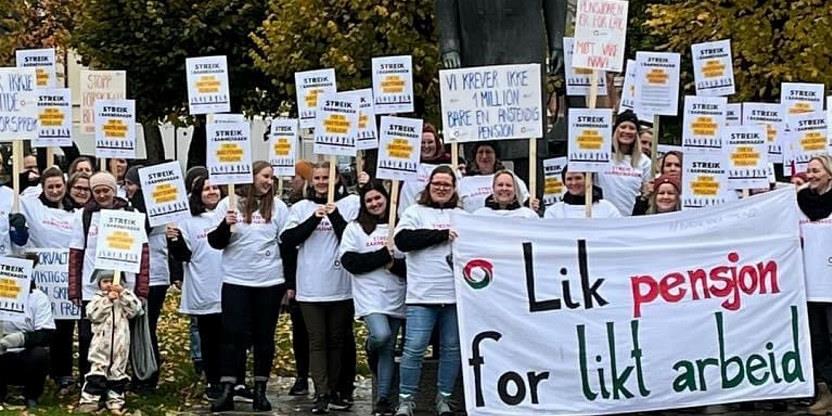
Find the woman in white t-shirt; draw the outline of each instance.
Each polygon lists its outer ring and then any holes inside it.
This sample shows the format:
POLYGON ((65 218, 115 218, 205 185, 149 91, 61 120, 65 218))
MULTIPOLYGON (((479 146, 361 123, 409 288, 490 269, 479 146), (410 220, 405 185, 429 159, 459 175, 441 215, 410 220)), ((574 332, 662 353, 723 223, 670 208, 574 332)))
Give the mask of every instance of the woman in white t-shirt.
POLYGON ((613 204, 622 215, 627 216, 631 215, 637 197, 641 191, 644 184, 652 178, 652 166, 650 158, 644 155, 641 150, 638 138, 638 117, 632 111, 628 110, 618 115, 615 122, 613 132, 613 157, 609 167, 598 175, 598 186, 603 190, 604 198, 613 204))
MULTIPOLYGON (((484 206, 486 198, 491 195, 494 174, 505 169, 499 159, 498 148, 496 142, 484 141, 473 144, 473 158, 467 167, 465 175, 459 182, 458 193, 462 208, 467 212, 472 213, 484 206)), ((524 205, 529 197, 528 186, 520 179, 516 177, 517 183, 516 194, 520 204, 524 205)))
MULTIPOLYGON (((586 218, 586 208, 585 185, 586 187, 585 173, 581 172, 569 172, 566 165, 561 173, 563 182, 565 184, 567 191, 564 195, 562 200, 548 207, 544 214, 544 219, 561 218, 586 218)), ((592 192, 592 209, 591 218, 610 218, 621 217, 620 213, 614 205, 603 199, 603 191, 598 187, 593 185, 592 192)))
POLYGON ((456 176, 449 166, 439 166, 431 173, 428 183, 417 204, 407 208, 396 228, 395 245, 401 251, 406 253, 408 272, 406 299, 407 308, 404 352, 400 366, 399 407, 396 414, 412 415, 415 411, 415 397, 421 374, 421 363, 434 328, 439 327, 440 359, 437 381, 438 391, 435 404, 437 415, 452 415, 449 402, 460 369, 460 353, 453 271, 449 260, 451 253, 451 243, 458 235, 451 227, 451 214, 463 212, 457 207, 459 198, 456 191, 456 176))
POLYGON ((221 298, 223 337, 221 375, 222 391, 211 407, 212 412, 230 411, 234 408, 234 386, 239 375, 245 373, 246 349, 252 345, 254 360, 254 395, 252 407, 256 411, 270 411, 272 407, 266 396, 266 386, 271 372, 275 351, 274 335, 281 301, 286 291, 283 255, 279 242, 279 234, 288 217, 288 208, 275 194, 273 183, 273 169, 268 162, 258 161, 253 164, 253 184, 241 187, 235 206, 230 206, 229 197, 220 201, 215 210, 217 227, 208 234, 208 243, 213 248, 222 251, 221 262, 222 283, 221 298))
POLYGON ((168 247, 174 259, 184 263, 184 277, 179 312, 195 317, 201 342, 201 354, 208 386, 206 394, 210 400, 218 398, 220 394, 222 328, 221 290, 223 285, 222 268, 222 252, 211 247, 207 238, 209 233, 217 226, 215 210, 223 194, 221 188, 206 177, 198 177, 193 183, 189 198, 191 217, 167 227, 166 233, 168 247))
POLYGON ((350 273, 342 267, 339 254, 339 242, 348 223, 356 218, 360 204, 358 196, 347 194, 336 178, 329 178, 329 161, 313 166, 311 188, 307 193, 307 198, 296 203, 291 207, 290 214, 281 236, 282 243, 289 247, 297 247, 297 298, 309 334, 310 356, 310 368, 316 391, 315 400, 312 412, 316 414, 324 413, 329 409, 345 410, 352 406, 349 402, 354 388, 355 354, 352 320, 354 313, 350 273), (327 203, 329 180, 336 180, 335 202, 327 203))
POLYGON ((377 379, 377 396, 373 404, 375 414, 388 414, 393 412, 393 401, 390 396, 395 371, 394 352, 396 340, 405 315, 405 261, 403 255, 395 252, 392 241, 389 237, 389 194, 380 181, 373 181, 361 189, 361 206, 357 219, 348 225, 343 235, 340 248, 342 266, 353 275, 352 288, 356 317, 364 321, 368 330, 367 352, 368 360, 377 379))
POLYGON ((480 208, 473 213, 476 215, 485 215, 505 217, 540 218, 535 210, 539 208, 537 200, 533 198, 531 202, 534 210, 523 206, 518 202, 517 191, 519 187, 519 180, 514 173, 508 170, 502 170, 493 176, 492 194, 486 198, 484 207, 480 208))

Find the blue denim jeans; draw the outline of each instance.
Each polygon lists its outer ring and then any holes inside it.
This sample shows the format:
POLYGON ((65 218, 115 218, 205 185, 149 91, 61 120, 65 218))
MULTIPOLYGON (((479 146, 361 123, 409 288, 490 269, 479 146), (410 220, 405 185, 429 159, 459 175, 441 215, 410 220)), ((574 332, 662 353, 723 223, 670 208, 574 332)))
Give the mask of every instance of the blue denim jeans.
POLYGON ((402 319, 378 313, 374 313, 363 317, 369 331, 368 342, 368 348, 376 353, 378 357, 377 370, 377 387, 379 399, 385 398, 390 400, 390 393, 395 374, 395 368, 394 353, 397 336, 402 323, 402 319))
POLYGON ((438 324, 440 346, 438 379, 437 383, 438 391, 444 395, 450 395, 453 391, 460 369, 460 349, 456 305, 452 304, 444 305, 408 305, 406 315, 405 343, 400 368, 400 396, 411 397, 417 392, 421 374, 421 368, 424 355, 431 338, 433 328, 438 324))

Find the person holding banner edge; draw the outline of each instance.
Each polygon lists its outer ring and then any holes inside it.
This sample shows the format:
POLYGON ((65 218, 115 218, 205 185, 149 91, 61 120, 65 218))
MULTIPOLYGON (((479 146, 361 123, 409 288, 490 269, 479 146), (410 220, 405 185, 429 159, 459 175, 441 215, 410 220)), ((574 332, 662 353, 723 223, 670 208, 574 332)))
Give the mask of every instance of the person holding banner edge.
POLYGON ((519 184, 520 180, 513 172, 504 169, 496 173, 493 178, 492 190, 492 194, 486 198, 485 205, 474 212, 475 215, 485 215, 505 217, 540 218, 540 216, 534 211, 540 207, 532 209, 522 206, 518 200, 517 191, 520 187, 519 184))
POLYGON ((245 352, 249 345, 253 344, 255 388, 252 406, 254 411, 271 411, 272 407, 266 396, 266 388, 275 354, 274 336, 282 297, 287 290, 287 278, 291 279, 294 275, 287 272, 284 260, 284 245, 280 243, 279 234, 287 220, 288 210, 283 202, 275 196, 272 167, 267 161, 257 161, 252 165, 253 183, 242 188, 243 196, 237 199, 236 207, 231 207, 229 197, 220 201, 215 210, 215 222, 219 225, 207 235, 209 246, 223 252, 221 258, 223 282, 221 292, 222 322, 223 332, 221 378, 222 390, 211 406, 212 412, 234 410, 234 387, 240 374, 245 374, 245 352))
POLYGON ((415 397, 421 376, 421 363, 435 326, 439 326, 440 356, 438 376, 438 392, 435 401, 435 412, 441 416, 449 416, 453 414, 450 404, 450 398, 460 371, 460 350, 453 271, 449 261, 452 241, 459 237, 451 227, 450 213, 463 212, 458 207, 459 197, 456 191, 457 179, 451 167, 442 165, 433 170, 417 204, 406 209, 396 229, 394 239, 396 248, 405 253, 407 258, 408 276, 406 299, 407 308, 404 350, 400 366, 399 404, 396 415, 413 416, 415 412, 415 397))
POLYGON ((614 205, 621 214, 628 216, 632 213, 634 203, 645 182, 652 178, 651 160, 642 153, 638 136, 639 119, 634 112, 627 110, 617 115, 613 129, 613 157, 609 168, 599 174, 597 184, 603 191, 605 198, 614 205))

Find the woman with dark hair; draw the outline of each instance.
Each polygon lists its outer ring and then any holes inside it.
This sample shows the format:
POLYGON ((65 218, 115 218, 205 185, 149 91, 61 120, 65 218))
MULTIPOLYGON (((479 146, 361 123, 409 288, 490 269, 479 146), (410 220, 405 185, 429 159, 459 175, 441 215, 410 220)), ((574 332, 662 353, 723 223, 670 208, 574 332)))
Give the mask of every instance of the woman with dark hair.
POLYGON ((334 203, 327 203, 329 181, 339 179, 329 177, 329 161, 313 166, 311 186, 308 190, 306 199, 296 202, 291 208, 289 218, 281 235, 282 243, 290 247, 297 247, 297 298, 309 336, 310 360, 311 371, 316 391, 312 414, 326 413, 329 409, 344 410, 351 407, 355 369, 355 350, 352 323, 354 312, 350 274, 342 267, 338 247, 348 223, 357 217, 360 201, 356 195, 347 195, 337 182, 334 203))
POLYGON ((598 174, 597 184, 601 188, 606 199, 613 204, 622 215, 628 216, 633 212, 633 208, 636 198, 646 182, 652 178, 651 161, 641 150, 641 146, 637 136, 639 122, 638 118, 634 112, 627 110, 617 116, 613 130, 613 158, 609 168, 598 174))
POLYGON ((252 406, 255 411, 270 411, 272 407, 266 396, 266 386, 271 372, 275 351, 274 337, 281 299, 286 291, 285 276, 292 276, 285 271, 284 255, 279 244, 279 234, 288 216, 288 210, 283 202, 276 197, 273 185, 273 169, 268 162, 258 161, 253 164, 253 183, 241 188, 242 195, 232 207, 228 197, 220 201, 215 210, 218 226, 207 235, 208 243, 212 248, 222 251, 221 270, 223 281, 221 292, 222 323, 223 333, 221 375, 222 390, 211 406, 212 412, 230 411, 234 408, 234 386, 240 374, 245 374, 246 349, 253 344, 255 388, 252 406))
MULTIPOLYGON (((460 181, 458 192, 464 211, 472 213, 484 206, 486 198, 492 194, 492 186, 494 174, 499 171, 505 170, 499 158, 498 146, 494 141, 476 142, 473 146, 473 158, 467 167, 465 176, 460 181)), ((521 179, 517 178, 518 187, 516 191, 518 202, 524 206, 529 198, 529 189, 521 179)))
POLYGON ((433 170, 417 204, 406 209, 396 229, 395 246, 407 256, 408 278, 406 296, 406 317, 405 344, 400 369, 399 406, 396 414, 411 416, 415 413, 415 397, 421 375, 421 364, 434 328, 439 327, 440 359, 437 381, 438 393, 435 399, 435 412, 441 416, 453 415, 449 402, 460 368, 460 353, 453 271, 448 259, 451 253, 451 242, 457 238, 457 233, 451 227, 451 213, 462 211, 457 208, 456 176, 450 167, 442 165, 433 170))
MULTIPOLYGON (((582 172, 572 172, 568 170, 568 166, 565 166, 561 174, 563 182, 567 190, 564 195, 562 200, 550 206, 545 210, 544 219, 557 218, 586 218, 586 199, 585 194, 586 178, 586 173, 582 172)), ((592 218, 610 218, 621 217, 621 215, 614 205, 603 199, 603 193, 599 187, 593 185, 591 199, 592 197, 592 218)))
POLYGON ((486 198, 485 206, 475 211, 474 214, 479 215, 485 215, 509 217, 540 218, 538 214, 533 210, 520 204, 517 195, 520 179, 512 172, 508 170, 502 170, 493 176, 492 194, 486 198))
POLYGON ((199 176, 193 182, 189 198, 191 217, 179 222, 176 226, 167 226, 166 232, 168 246, 174 260, 185 263, 181 298, 179 312, 196 318, 201 344, 202 360, 208 385, 206 396, 212 401, 220 396, 220 373, 222 335, 221 292, 223 282, 222 273, 222 252, 211 247, 208 243, 207 236, 216 226, 214 210, 223 196, 223 190, 206 177, 199 176))
MULTIPOLYGON (((450 154, 446 152, 444 142, 432 124, 424 122, 421 140, 420 164, 417 178, 403 182, 400 194, 398 208, 398 214, 401 215, 404 210, 416 202, 419 194, 424 188, 430 173, 436 166, 443 164, 451 164, 451 159, 450 154)), ((367 176, 363 182, 370 180, 367 176)))
POLYGON ((355 317, 364 321, 368 329, 367 352, 370 366, 377 379, 377 394, 373 406, 374 414, 383 415, 391 414, 395 410, 391 393, 395 372, 394 351, 399 329, 403 323, 405 308, 404 303, 406 286, 405 281, 405 262, 403 256, 393 250, 393 243, 389 239, 389 193, 379 181, 373 181, 363 188, 360 195, 361 205, 357 220, 350 223, 344 231, 340 247, 342 266, 353 275, 352 292, 355 305, 355 317))
POLYGON ((91 176, 94 171, 94 164, 93 160, 89 157, 85 156, 81 156, 73 160, 68 169, 67 174, 71 176, 77 173, 84 173, 91 176))
POLYGON ((92 196, 90 185, 90 175, 80 172, 79 173, 71 174, 67 183, 67 188, 68 202, 71 202, 76 209, 80 209, 88 203, 92 196))

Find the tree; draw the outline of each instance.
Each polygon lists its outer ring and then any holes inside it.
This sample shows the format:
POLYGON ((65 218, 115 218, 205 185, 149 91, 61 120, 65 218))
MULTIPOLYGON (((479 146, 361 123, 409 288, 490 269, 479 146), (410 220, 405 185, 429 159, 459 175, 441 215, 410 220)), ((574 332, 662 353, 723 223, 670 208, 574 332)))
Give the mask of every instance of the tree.
MULTIPOLYGON (((128 97, 136 99, 137 117, 144 127, 148 158, 151 164, 162 160, 164 151, 158 126, 159 121, 183 122, 196 122, 193 118, 187 117, 187 92, 185 62, 187 57, 218 55, 226 55, 228 60, 232 111, 260 112, 273 110, 281 99, 267 91, 270 85, 266 77, 255 68, 249 53, 253 44, 249 36, 267 16, 265 2, 256 0, 107 0, 73 0, 79 13, 77 25, 72 34, 71 43, 91 66, 98 69, 127 69, 128 97)), ((204 164, 205 154, 204 126, 197 122, 200 127, 195 133, 189 153, 189 165, 204 164)))
MULTIPOLYGON (((0 66, 15 66, 15 50, 20 49, 47 48, 55 48, 61 51, 65 49, 73 22, 73 10, 70 6, 72 0, 33 0, 29 1, 13 0, 0 0, 0 56, 0 66)), ((62 61, 62 53, 57 53, 57 60, 62 61)))
MULTIPOLYGON (((827 40, 832 38, 832 3, 825 0, 742 0, 730 2, 719 0, 682 0, 670 5, 653 5, 649 7, 649 18, 646 23, 652 33, 663 38, 668 49, 689 56, 690 44, 712 40, 731 39, 737 88, 736 101, 778 101, 780 92, 780 83, 784 81, 800 81, 832 84, 832 74, 827 70, 832 59, 832 48, 827 40)), ((689 92, 693 91, 692 85, 688 85, 689 92)), ((686 78, 691 79, 689 72, 686 78)))
POLYGON ((252 54, 257 66, 272 78, 273 86, 286 98, 284 108, 296 112, 295 99, 294 72, 334 66, 339 91, 371 87, 371 58, 378 56, 409 54, 413 56, 414 76, 414 92, 417 99, 417 113, 426 118, 438 119, 438 70, 439 56, 437 39, 435 33, 433 0, 270 0, 270 16, 264 21, 261 29, 253 37, 257 48, 252 54), (418 98, 426 101, 421 106, 418 98))

